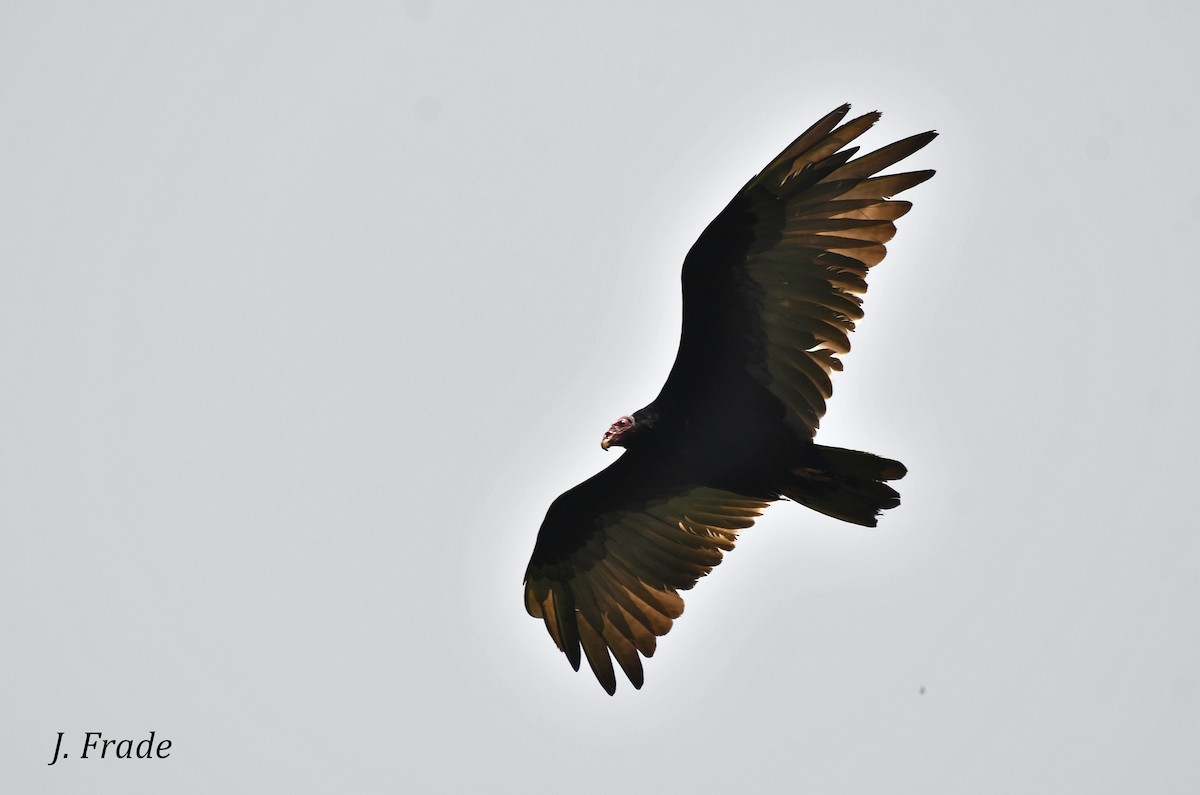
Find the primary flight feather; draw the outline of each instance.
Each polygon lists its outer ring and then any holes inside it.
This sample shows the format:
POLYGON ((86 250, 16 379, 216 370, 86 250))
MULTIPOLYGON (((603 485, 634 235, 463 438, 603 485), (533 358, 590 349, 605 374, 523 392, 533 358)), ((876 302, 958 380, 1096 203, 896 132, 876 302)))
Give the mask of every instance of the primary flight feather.
POLYGON ((832 391, 830 373, 840 368, 855 321, 861 318, 868 269, 882 261, 896 221, 912 204, 889 198, 932 177, 932 170, 874 176, 931 142, 936 132, 914 135, 856 159, 850 143, 880 119, 877 111, 842 123, 850 108, 844 104, 809 128, 740 190, 695 242, 683 264, 683 328, 677 358, 658 397, 647 406, 616 421, 602 437, 601 447, 624 446, 627 451, 607 468, 554 500, 541 527, 525 577, 525 604, 529 614, 543 620, 553 640, 577 671, 583 655, 606 692, 616 692, 615 660, 635 687, 643 685, 642 663, 684 609, 680 594, 709 572, 770 503, 785 498, 854 524, 874 526, 881 511, 899 505, 899 494, 886 483, 906 474, 902 463, 870 454, 815 444, 813 438, 832 391))

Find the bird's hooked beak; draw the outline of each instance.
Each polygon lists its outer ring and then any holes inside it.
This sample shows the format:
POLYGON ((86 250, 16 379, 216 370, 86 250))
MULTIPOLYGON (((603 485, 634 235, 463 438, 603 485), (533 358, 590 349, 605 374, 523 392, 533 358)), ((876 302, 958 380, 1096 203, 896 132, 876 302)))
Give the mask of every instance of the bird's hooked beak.
POLYGON ((601 441, 600 445, 602 449, 606 451, 609 450, 611 442, 611 438, 609 434, 605 434, 601 441))

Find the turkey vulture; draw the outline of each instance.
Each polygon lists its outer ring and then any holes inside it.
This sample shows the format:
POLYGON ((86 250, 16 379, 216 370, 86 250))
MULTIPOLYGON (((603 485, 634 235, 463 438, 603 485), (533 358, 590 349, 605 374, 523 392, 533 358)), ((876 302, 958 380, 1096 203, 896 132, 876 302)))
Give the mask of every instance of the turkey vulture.
POLYGON ((691 247, 682 268, 683 322, 678 356, 660 393, 651 404, 617 420, 602 437, 601 447, 622 446, 628 450, 607 468, 558 497, 546 512, 525 577, 525 606, 530 615, 542 619, 555 643, 578 671, 582 651, 605 691, 615 693, 614 657, 636 689, 644 684, 641 656, 650 657, 684 607, 680 594, 717 565, 736 539, 774 500, 789 499, 830 516, 859 525, 874 526, 881 511, 899 505, 899 494, 886 483, 906 474, 902 463, 867 453, 814 444, 813 438, 831 392, 830 371, 843 368, 837 356, 850 350, 848 335, 859 318, 868 269, 882 260, 896 221, 912 204, 888 198, 931 178, 933 170, 874 176, 930 143, 936 132, 918 134, 852 160, 859 147, 844 148, 881 118, 877 111, 840 124, 849 111, 848 103, 828 114, 800 136, 744 186, 691 247))

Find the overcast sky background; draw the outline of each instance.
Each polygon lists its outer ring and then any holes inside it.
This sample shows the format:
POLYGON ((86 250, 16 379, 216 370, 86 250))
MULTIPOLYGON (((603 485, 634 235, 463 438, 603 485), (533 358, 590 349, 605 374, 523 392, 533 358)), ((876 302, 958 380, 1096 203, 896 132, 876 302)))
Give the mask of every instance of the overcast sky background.
POLYGON ((3 3, 0 7, 0 765, 9 792, 750 791, 957 793, 1193 793, 1200 778, 1200 540, 1195 519, 1200 273, 1194 248, 1200 220, 1200 111, 1193 100, 1200 14, 1192 4, 607 3, 604 8, 415 1, 346 3, 3 3), (607 424, 655 396, 678 345, 680 263, 692 241, 742 184, 806 126, 844 100, 885 116, 864 142, 872 148, 933 127, 943 135, 904 165, 936 168, 878 270, 819 440, 904 460, 903 504, 873 530, 844 525, 791 504, 776 506, 687 598, 687 612, 648 663, 645 689, 606 696, 587 671, 576 674, 522 605, 521 576, 549 501, 612 460, 597 444, 607 424), (84 731, 141 740, 151 730, 174 743, 169 760, 78 760, 84 731), (71 758, 47 768, 58 731, 71 758))

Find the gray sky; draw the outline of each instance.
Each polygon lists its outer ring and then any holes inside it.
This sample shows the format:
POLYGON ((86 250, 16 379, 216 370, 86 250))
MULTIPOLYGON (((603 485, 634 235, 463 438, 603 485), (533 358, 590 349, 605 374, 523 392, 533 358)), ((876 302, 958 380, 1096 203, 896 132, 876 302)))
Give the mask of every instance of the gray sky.
POLYGON ((0 590, 0 767, 13 792, 723 791, 1055 793, 1193 792, 1200 775, 1200 544, 1193 513, 1200 324, 1191 308, 1200 286, 1192 245, 1200 220, 1200 114, 1188 91, 1200 72, 1199 13, 1188 4, 736 3, 615 4, 569 11, 559 3, 4 3, 0 13, 0 590), (910 163, 936 169, 879 268, 819 440, 904 460, 903 503, 874 530, 845 526, 794 505, 777 505, 687 598, 687 611, 647 666, 647 686, 608 698, 586 671, 576 675, 521 604, 521 575, 548 502, 612 460, 597 444, 609 422, 651 400, 665 377, 678 342, 680 264, 691 242, 742 183, 815 119, 842 102, 885 112, 869 147, 934 127, 943 135, 910 163), (141 740, 151 730, 174 743, 169 760, 77 760, 84 731, 141 740), (47 767, 59 731, 71 758, 47 767))

